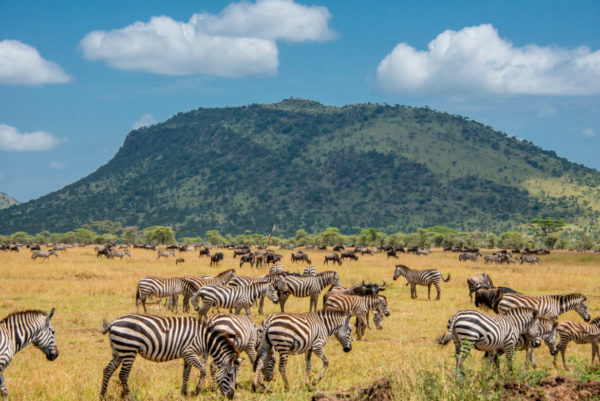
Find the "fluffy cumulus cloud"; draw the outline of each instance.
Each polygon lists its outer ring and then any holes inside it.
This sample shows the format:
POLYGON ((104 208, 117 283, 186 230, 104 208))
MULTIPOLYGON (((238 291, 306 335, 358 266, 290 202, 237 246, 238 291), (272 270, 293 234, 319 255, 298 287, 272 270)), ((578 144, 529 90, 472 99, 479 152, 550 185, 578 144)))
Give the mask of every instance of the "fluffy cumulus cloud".
POLYGON ((133 128, 134 130, 139 128, 144 127, 150 126, 156 123, 156 121, 151 114, 146 114, 141 117, 133 124, 133 128))
POLYGON ((43 151, 52 149, 61 141, 49 133, 42 131, 37 131, 29 133, 21 133, 15 128, 11 126, 3 124, 0 124, 0 151, 43 151))
POLYGON ((472 94, 574 95, 590 95, 600 93, 600 49, 594 52, 584 46, 573 49, 566 49, 553 46, 542 47, 534 44, 518 47, 499 36, 497 30, 491 25, 487 24, 473 27, 467 27, 457 32, 449 30, 442 33, 429 43, 427 51, 419 51, 405 43, 400 43, 382 60, 377 69, 377 83, 382 90, 398 93, 425 94, 453 94, 457 93, 472 94))
POLYGON ((582 135, 586 137, 591 138, 596 137, 596 132, 590 127, 588 127, 582 130, 582 135))
POLYGON ((54 83, 55 84, 68 82, 71 78, 59 65, 43 58, 39 53, 36 48, 16 40, 4 40, 0 42, 0 84, 17 85, 37 85, 54 83))
POLYGON ((79 43, 85 57, 89 60, 103 60, 111 67, 124 70, 141 71, 172 76, 202 74, 230 77, 239 77, 251 75, 271 75, 276 73, 278 65, 277 40, 296 42, 332 39, 336 35, 327 26, 331 16, 325 7, 299 5, 290 0, 260 0, 255 3, 242 2, 229 5, 218 15, 203 13, 193 15, 188 22, 177 21, 167 16, 152 17, 149 22, 137 22, 124 28, 110 31, 95 31, 87 34, 79 43))

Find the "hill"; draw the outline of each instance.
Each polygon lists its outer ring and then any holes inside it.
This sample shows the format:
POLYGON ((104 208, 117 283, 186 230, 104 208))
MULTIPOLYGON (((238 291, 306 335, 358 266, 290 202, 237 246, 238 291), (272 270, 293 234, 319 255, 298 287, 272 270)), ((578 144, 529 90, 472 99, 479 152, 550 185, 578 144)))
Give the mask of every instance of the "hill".
POLYGON ((333 225, 345 232, 354 232, 366 227, 375 227, 386 232, 411 231, 424 226, 445 225, 464 230, 510 230, 535 217, 546 216, 563 219, 581 227, 596 224, 600 215, 600 173, 562 158, 531 143, 514 138, 467 118, 423 108, 369 104, 334 107, 303 99, 288 99, 275 104, 219 108, 203 108, 176 115, 163 123, 131 131, 113 159, 90 175, 60 190, 10 209, 0 211, 0 233, 52 231, 67 231, 94 220, 109 219, 136 226, 171 225, 179 236, 199 235, 211 228, 234 234, 249 230, 265 233, 276 223, 280 234, 291 234, 300 227, 312 233, 333 225))
POLYGON ((0 192, 0 209, 4 209, 14 205, 18 205, 20 202, 3 192, 0 192))

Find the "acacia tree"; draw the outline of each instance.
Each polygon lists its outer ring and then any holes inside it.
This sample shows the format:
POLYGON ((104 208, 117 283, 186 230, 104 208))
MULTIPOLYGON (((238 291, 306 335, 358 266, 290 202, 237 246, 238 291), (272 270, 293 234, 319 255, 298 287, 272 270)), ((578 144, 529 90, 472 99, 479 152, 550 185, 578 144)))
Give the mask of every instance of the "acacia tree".
POLYGON ((565 226, 565 221, 552 218, 535 218, 530 220, 529 228, 532 232, 535 238, 542 240, 545 245, 552 249, 559 237, 551 235, 558 232, 565 226))

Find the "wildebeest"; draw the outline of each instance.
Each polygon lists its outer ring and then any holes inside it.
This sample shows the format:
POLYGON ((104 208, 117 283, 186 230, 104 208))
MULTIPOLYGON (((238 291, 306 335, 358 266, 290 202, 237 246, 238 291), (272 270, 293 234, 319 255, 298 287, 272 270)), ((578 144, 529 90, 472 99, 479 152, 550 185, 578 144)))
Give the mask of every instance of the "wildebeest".
POLYGON ((31 258, 32 259, 34 260, 38 258, 43 258, 48 261, 50 256, 53 255, 57 257, 58 257, 58 255, 55 250, 49 251, 34 250, 32 253, 31 258))
POLYGON ((268 264, 274 264, 280 262, 282 258, 282 255, 270 252, 266 255, 265 260, 265 262, 268 264))
POLYGON ((347 258, 350 259, 352 259, 356 261, 358 260, 358 256, 351 250, 346 250, 341 253, 341 257, 340 255, 342 261, 347 258))
POLYGON ((339 264, 337 265, 342 265, 342 261, 339 254, 335 253, 331 253, 333 254, 329 254, 325 255, 323 264, 328 264, 329 262, 330 261, 334 261, 332 262, 339 264))
POLYGON ((478 275, 469 277, 467 280, 467 284, 469 289, 469 295, 471 302, 473 299, 472 294, 478 290, 483 288, 485 289, 494 287, 491 277, 487 273, 483 273, 478 275))
POLYGON ((337 245, 333 246, 333 251, 337 252, 345 249, 344 245, 337 245))
POLYGON ((178 265, 180 263, 184 263, 185 261, 185 259, 183 258, 177 258, 176 261, 176 265, 178 265))
POLYGON ((542 262, 538 257, 534 256, 528 256, 524 254, 522 254, 520 260, 520 264, 527 263, 531 264, 538 263, 539 266, 540 264, 541 266, 542 262))
POLYGON ((213 266, 217 267, 219 266, 219 262, 224 259, 224 255, 223 252, 216 252, 215 254, 210 257, 211 261, 210 263, 210 267, 214 267, 213 266))
POLYGON ((251 268, 254 267, 255 259, 255 258, 254 254, 248 253, 249 254, 245 254, 240 257, 240 262, 239 266, 241 269, 244 263, 249 263, 251 268))
POLYGON ((392 249, 387 251, 387 258, 389 259, 390 257, 397 258, 398 258, 397 253, 398 252, 394 249, 392 249))
POLYGON ((478 252, 464 252, 459 255, 459 261, 464 261, 469 260, 477 262, 478 258, 478 256, 482 256, 481 252, 477 251, 478 252))
POLYGON ((506 287, 493 287, 491 288, 481 288, 475 291, 475 306, 480 307, 481 305, 485 306, 490 309, 494 310, 494 312, 498 313, 498 305, 501 300, 503 295, 509 293, 517 293, 516 291, 510 288, 506 287))
POLYGON ((199 250, 199 257, 202 258, 204 256, 210 257, 210 249, 207 247, 201 247, 199 250))
POLYGON ((251 252, 249 247, 238 247, 240 248, 235 248, 233 251, 233 258, 235 259, 237 255, 243 255, 247 254, 251 252))
POLYGON ((298 261, 303 261, 309 264, 311 264, 312 263, 307 254, 306 254, 301 251, 297 252, 293 252, 291 255, 291 259, 292 263, 294 263, 298 261))

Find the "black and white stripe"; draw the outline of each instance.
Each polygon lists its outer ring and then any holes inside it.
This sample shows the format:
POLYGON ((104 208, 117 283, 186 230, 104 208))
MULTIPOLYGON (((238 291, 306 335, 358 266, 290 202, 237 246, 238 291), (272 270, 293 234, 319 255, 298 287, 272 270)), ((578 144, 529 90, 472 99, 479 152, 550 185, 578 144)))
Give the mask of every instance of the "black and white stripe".
POLYGON ((227 284, 232 280, 236 278, 236 273, 235 269, 229 269, 220 273, 216 276, 186 276, 182 278, 183 308, 184 312, 189 312, 189 299, 203 286, 213 284, 223 285, 227 284))
POLYGON ((233 287, 218 285, 207 285, 202 287, 191 299, 192 304, 199 315, 200 320, 205 319, 209 310, 214 307, 219 308, 235 309, 235 313, 239 313, 242 309, 246 309, 246 314, 250 317, 250 308, 258 298, 265 295, 275 303, 279 300, 273 283, 267 282, 259 282, 246 287, 233 287), (200 301, 203 303, 200 308, 200 301))
POLYGON ((276 313, 269 316, 263 324, 265 338, 254 367, 256 371, 252 389, 256 390, 259 372, 262 368, 265 360, 269 359, 275 351, 279 354, 279 370, 284 382, 286 391, 290 390, 286 372, 286 365, 290 354, 301 354, 306 353, 306 381, 310 385, 311 355, 313 351, 323 362, 323 368, 315 382, 318 383, 324 375, 329 363, 324 353, 324 348, 329 336, 335 335, 346 353, 352 350, 351 329, 349 322, 350 316, 344 313, 329 311, 320 311, 315 313, 292 314, 288 313, 276 313))
POLYGON ((8 396, 8 391, 5 380, 2 373, 8 366, 16 353, 20 351, 31 343, 45 354, 48 360, 53 361, 58 357, 58 349, 55 340, 55 331, 50 322, 55 310, 54 308, 48 313, 36 310, 11 313, 0 322, 0 393, 5 401, 8 396))
POLYGON ((517 308, 529 308, 536 309, 540 315, 552 319, 557 319, 561 314, 574 309, 587 323, 590 319, 590 315, 586 303, 587 298, 581 294, 555 295, 548 295, 536 296, 517 293, 509 293, 503 295, 498 304, 498 312, 505 315, 509 310, 517 308))
MULTIPOLYGON (((598 345, 600 342, 600 318, 595 318, 589 323, 569 321, 560 322, 557 329, 560 336, 560 342, 557 348, 561 355, 564 369, 568 371, 569 369, 566 364, 565 358, 565 354, 568 343, 572 341, 577 344, 592 344, 592 358, 591 365, 593 365, 595 357, 598 355, 598 345)), ((558 352, 554 356, 553 364, 555 368, 558 352)))
POLYGON ((313 277, 317 275, 317 272, 315 267, 313 266, 306 266, 303 271, 303 273, 302 275, 306 277, 308 276, 313 277))
POLYGON ((371 328, 366 320, 370 310, 376 311, 381 315, 389 316, 388 306, 386 297, 382 295, 367 295, 363 296, 344 294, 338 294, 334 293, 328 297, 324 305, 324 310, 339 311, 356 317, 356 323, 357 339, 360 339, 364 333, 365 327, 371 328))
POLYGON ((303 297, 310 297, 309 312, 317 311, 317 303, 320 292, 328 285, 341 285, 339 278, 338 273, 334 271, 325 271, 313 277, 308 277, 286 276, 282 278, 287 287, 287 292, 279 292, 279 302, 282 312, 284 312, 285 304, 290 295, 290 294, 300 298, 303 297))
POLYGON ((447 325, 447 333, 435 339, 439 344, 445 345, 453 339, 455 346, 456 370, 462 373, 462 363, 468 355, 471 348, 489 352, 492 358, 495 352, 506 353, 508 367, 512 372, 512 358, 519 339, 523 335, 527 335, 532 347, 538 347, 541 343, 540 328, 537 311, 530 309, 516 309, 511 311, 506 315, 488 315, 475 311, 459 311, 450 318, 447 325))
POLYGON ((393 279, 397 280, 400 276, 404 276, 407 280, 407 285, 411 285, 411 299, 417 299, 416 289, 416 285, 428 286, 428 300, 430 297, 431 285, 434 285, 437 291, 437 295, 436 300, 440 300, 441 292, 439 285, 440 280, 446 282, 450 280, 450 273, 445 280, 440 271, 436 269, 417 270, 413 270, 404 265, 396 265, 393 279))
POLYGON ((145 313, 147 311, 146 306, 146 301, 151 295, 159 298, 169 297, 171 301, 170 304, 170 309, 176 312, 177 310, 177 302, 178 296, 183 292, 183 280, 179 277, 162 278, 160 277, 149 276, 139 279, 136 291, 136 311, 138 310, 140 301, 142 305, 145 313))
POLYGON ((192 317, 165 317, 149 315, 129 314, 120 317, 109 324, 104 320, 102 334, 109 333, 113 358, 104 369, 100 398, 104 399, 110 378, 119 366, 122 365, 119 376, 123 388, 122 396, 126 398, 130 393, 128 378, 137 354, 150 361, 161 362, 184 358, 183 380, 181 394, 187 395, 187 384, 192 366, 200 370, 201 374, 195 393, 199 393, 207 370, 198 355, 209 354, 217 365, 216 380, 221 393, 230 399, 233 399, 239 364, 242 360, 238 358, 238 351, 225 333, 210 329, 192 317))

